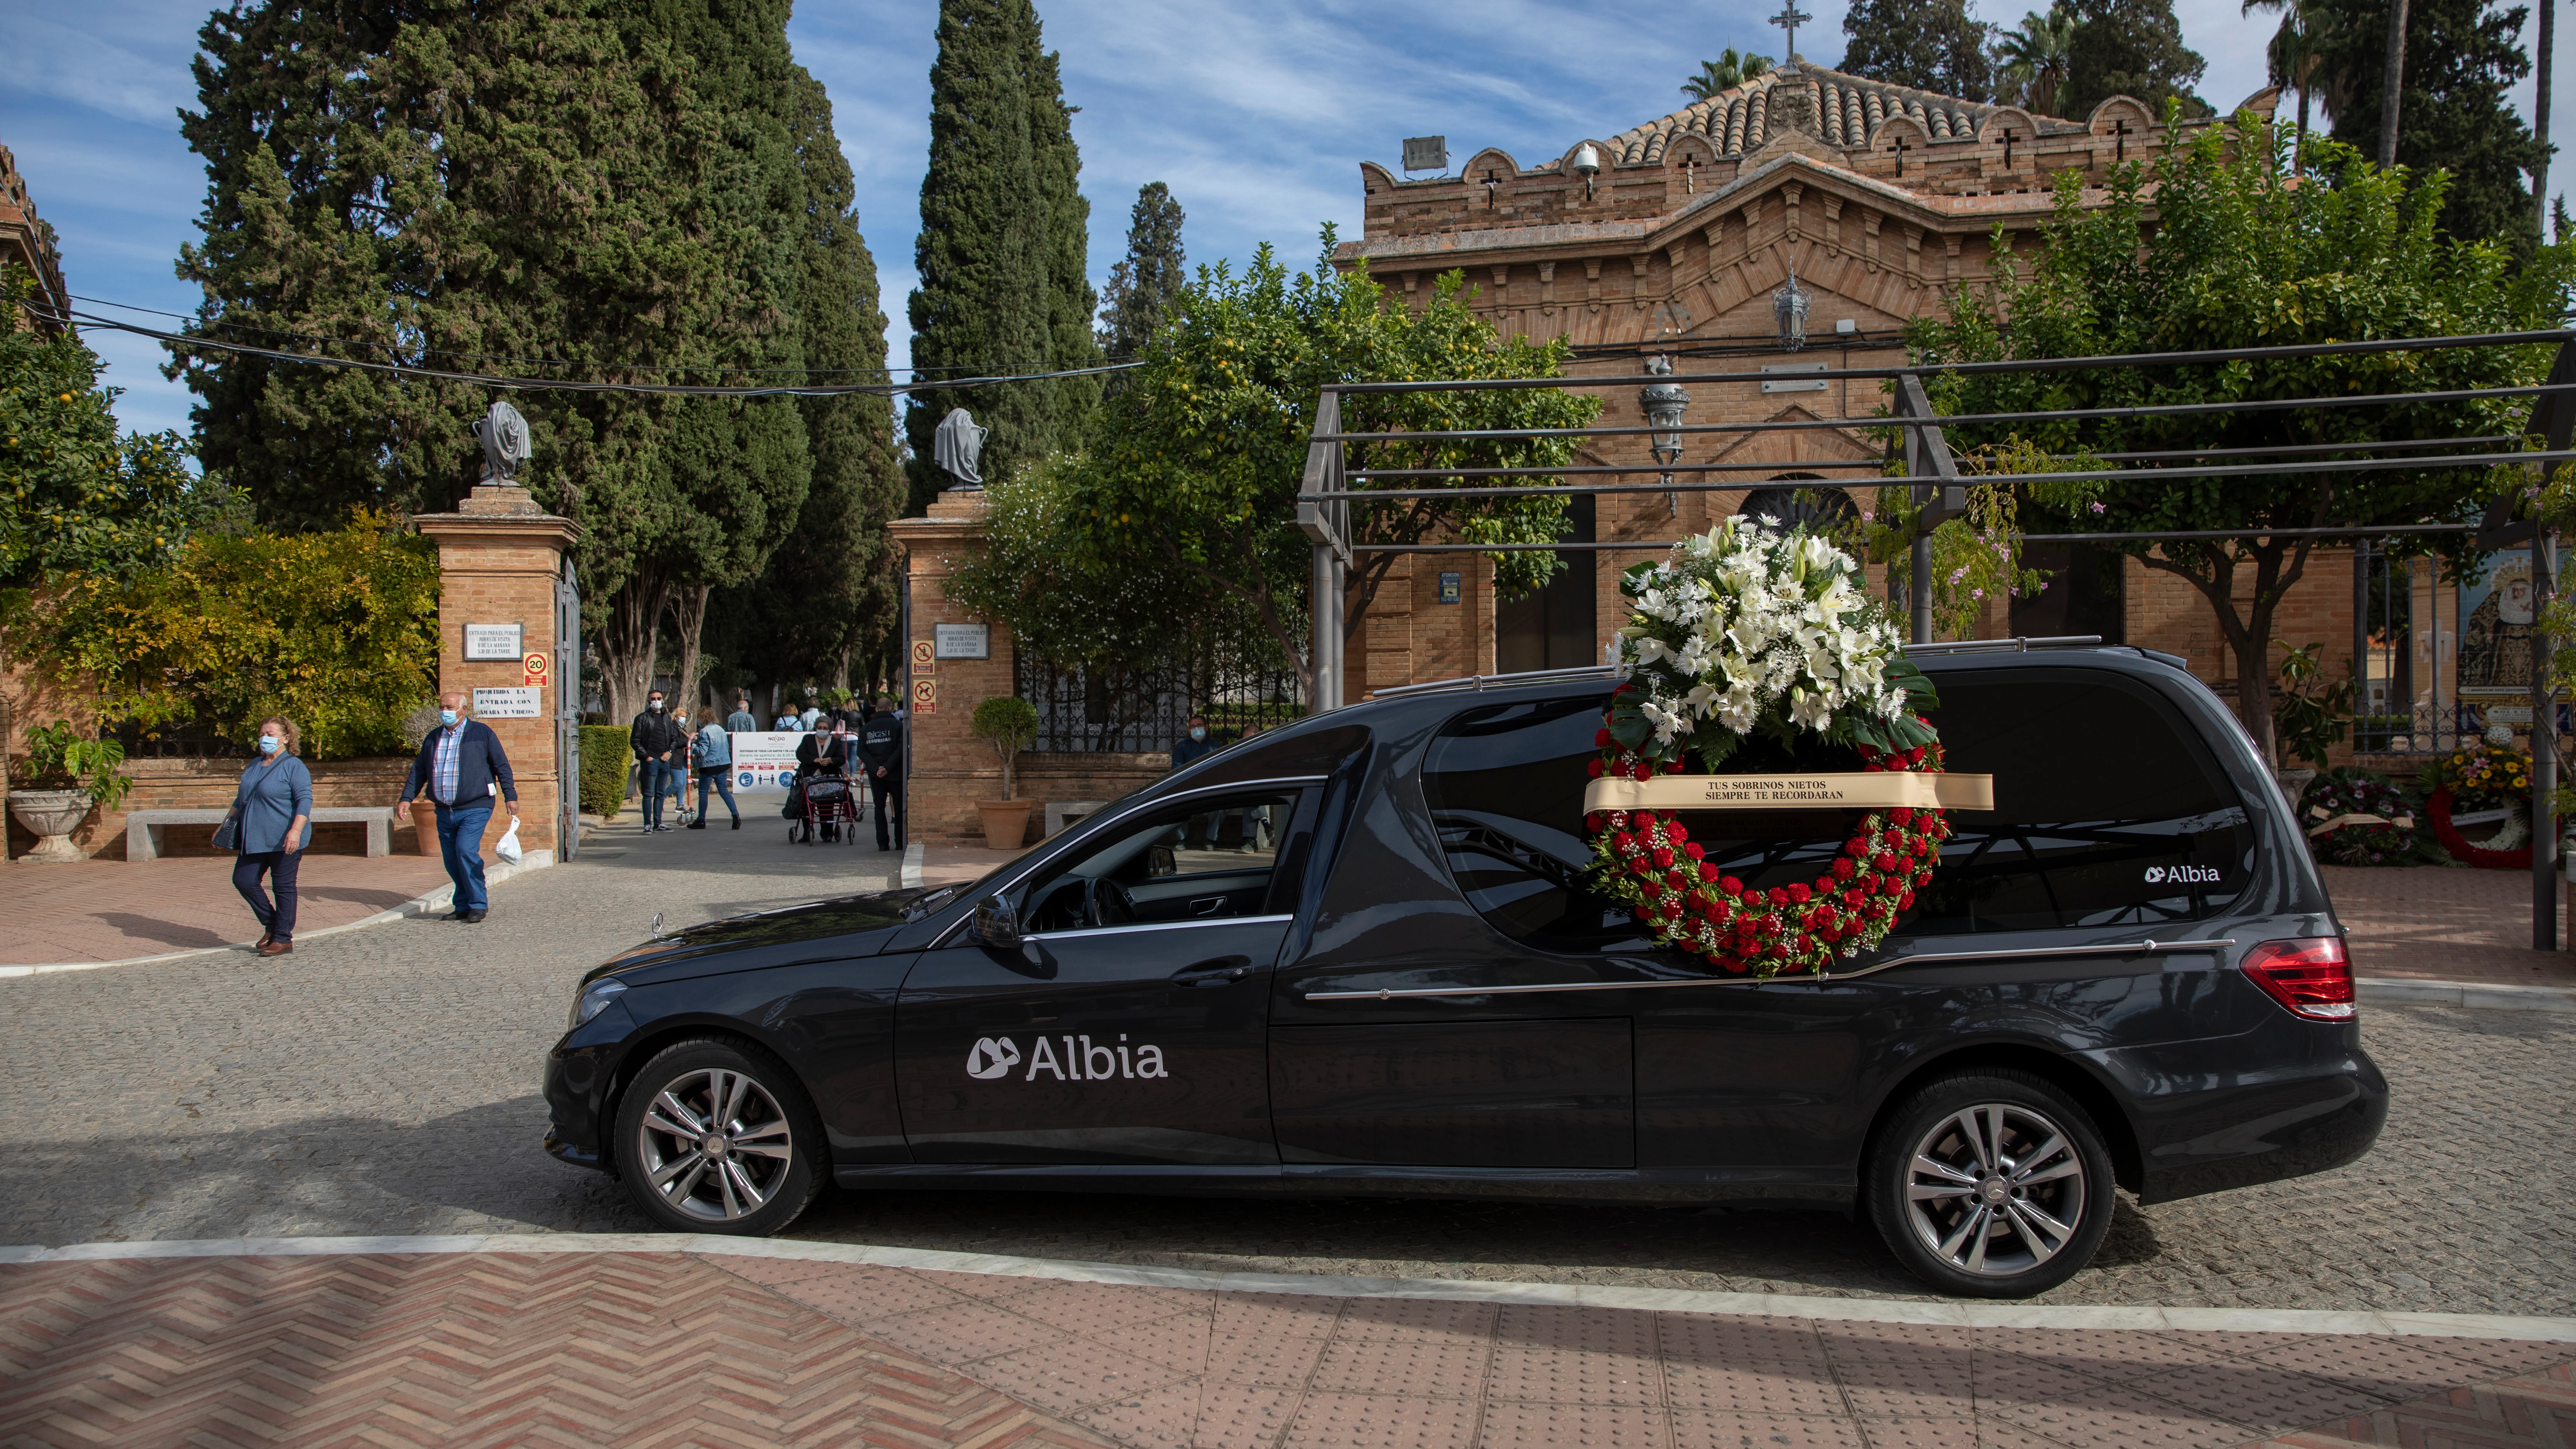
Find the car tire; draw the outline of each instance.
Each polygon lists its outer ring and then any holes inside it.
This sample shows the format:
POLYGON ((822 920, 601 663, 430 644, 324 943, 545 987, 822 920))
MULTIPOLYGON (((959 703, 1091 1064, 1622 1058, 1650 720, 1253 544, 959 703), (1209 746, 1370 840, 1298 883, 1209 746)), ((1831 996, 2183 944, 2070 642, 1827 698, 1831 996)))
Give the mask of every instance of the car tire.
POLYGON ((771 1236, 789 1226, 819 1194, 827 1176, 822 1125, 803 1089, 782 1061, 754 1045, 724 1038, 698 1036, 660 1050, 635 1074, 620 1100, 611 1140, 619 1175, 642 1210, 665 1230, 749 1236, 771 1236))
POLYGON ((2062 1284, 2089 1261, 2107 1233, 2114 1206, 2113 1170, 2099 1131, 2088 1113, 2061 1089, 2034 1074, 1986 1068, 1939 1077, 1912 1092, 1882 1122, 1864 1167, 1863 1195, 1868 1214, 1887 1245, 1912 1273, 1940 1291, 1970 1298, 2024 1298, 2062 1284))

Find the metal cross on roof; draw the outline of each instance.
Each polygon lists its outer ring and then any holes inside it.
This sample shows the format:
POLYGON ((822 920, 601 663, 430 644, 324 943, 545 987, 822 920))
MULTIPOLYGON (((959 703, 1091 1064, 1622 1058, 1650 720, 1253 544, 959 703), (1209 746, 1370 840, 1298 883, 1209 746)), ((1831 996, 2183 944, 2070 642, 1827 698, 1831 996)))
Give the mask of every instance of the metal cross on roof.
POLYGON ((1787 40, 1786 55, 1794 60, 1797 54, 1795 46, 1795 33, 1797 26, 1813 19, 1813 15, 1799 11, 1796 0, 1784 0, 1784 7, 1781 13, 1769 18, 1768 23, 1784 28, 1787 40))

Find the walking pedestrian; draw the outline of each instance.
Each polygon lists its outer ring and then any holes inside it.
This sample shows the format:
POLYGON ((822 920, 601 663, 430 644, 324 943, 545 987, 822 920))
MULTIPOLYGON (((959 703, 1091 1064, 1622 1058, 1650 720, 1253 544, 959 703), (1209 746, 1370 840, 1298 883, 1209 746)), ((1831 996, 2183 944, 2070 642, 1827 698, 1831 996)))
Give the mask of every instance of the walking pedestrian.
POLYGON ((407 809, 413 799, 425 792, 434 805, 437 833, 444 864, 454 884, 454 909, 446 919, 479 924, 487 917, 488 897, 480 844, 491 815, 495 796, 504 800, 515 829, 519 811, 513 771, 496 734, 488 725, 466 718, 466 695, 453 691, 441 697, 440 724, 424 740, 404 786, 397 810, 407 809))
POLYGON ((636 716, 630 729, 630 746, 641 768, 644 834, 668 831, 662 821, 661 802, 667 790, 676 752, 685 746, 685 740, 665 710, 664 692, 656 689, 649 692, 646 710, 636 716))
POLYGON ((793 709, 789 708, 777 716, 772 725, 773 732, 792 732, 801 729, 801 719, 793 709))
POLYGON ((690 756, 694 745, 694 737, 689 714, 682 708, 674 712, 672 722, 679 734, 679 748, 671 758, 671 767, 666 776, 666 784, 671 797, 676 801, 676 813, 679 824, 684 827, 690 825, 693 819, 689 803, 690 756))
POLYGON ((687 826, 691 829, 706 829, 710 787, 720 793, 731 815, 733 829, 741 829, 741 815, 731 790, 731 770, 730 745, 725 729, 710 718, 698 731, 693 748, 698 777, 696 817, 687 826))
POLYGON ((882 851, 893 848, 890 832, 891 811, 900 808, 901 723, 890 710, 878 708, 869 712, 857 735, 857 753, 860 769, 867 779, 876 825, 877 848, 882 851))
POLYGON ((728 734, 740 734, 758 732, 759 728, 756 717, 751 714, 747 695, 739 693, 735 696, 733 710, 723 723, 728 734))
POLYGON ((257 738, 258 758, 244 770, 228 819, 238 822, 238 853, 232 881, 263 929, 255 953, 267 958, 291 953, 297 910, 297 879, 302 852, 311 840, 312 783, 309 770, 297 755, 297 731, 283 716, 261 720, 257 738), (274 900, 261 885, 264 874, 274 888, 274 900))
POLYGON ((824 712, 812 697, 808 696, 805 702, 805 707, 799 716, 800 727, 810 732, 816 730, 824 716, 824 712))

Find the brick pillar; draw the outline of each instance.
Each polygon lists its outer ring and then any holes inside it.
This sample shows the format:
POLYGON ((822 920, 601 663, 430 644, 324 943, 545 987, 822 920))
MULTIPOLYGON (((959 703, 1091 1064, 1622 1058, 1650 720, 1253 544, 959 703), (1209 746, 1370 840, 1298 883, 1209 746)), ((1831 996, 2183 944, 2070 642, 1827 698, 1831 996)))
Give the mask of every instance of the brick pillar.
MULTIPOLYGON (((562 788, 556 727, 560 689, 579 690, 579 660, 562 657, 571 641, 558 637, 557 589, 566 552, 578 537, 579 527, 566 518, 545 514, 523 486, 489 484, 475 487, 456 513, 414 516, 418 532, 437 543, 440 562, 440 693, 528 687, 527 655, 543 654, 547 670, 537 689, 536 717, 479 717, 496 732, 511 764, 519 797, 521 846, 525 852, 556 852, 562 788), (466 625, 520 625, 522 657, 503 661, 466 661, 466 625)), ((497 804, 485 837, 487 848, 507 829, 508 813, 497 804)))
MULTIPOLYGON (((983 552, 988 506, 982 491, 938 493, 925 516, 894 521, 889 527, 905 555, 910 624, 906 656, 912 772, 907 787, 907 832, 910 840, 933 844, 983 846, 985 842, 974 800, 1001 798, 1001 764, 991 746, 971 733, 974 707, 985 699, 1015 692, 1013 647, 1007 625, 978 616, 948 599, 945 586, 957 563, 983 552), (938 624, 988 624, 988 657, 983 660, 934 658, 938 624)), ((1033 811, 1030 829, 1041 828, 1033 811)))

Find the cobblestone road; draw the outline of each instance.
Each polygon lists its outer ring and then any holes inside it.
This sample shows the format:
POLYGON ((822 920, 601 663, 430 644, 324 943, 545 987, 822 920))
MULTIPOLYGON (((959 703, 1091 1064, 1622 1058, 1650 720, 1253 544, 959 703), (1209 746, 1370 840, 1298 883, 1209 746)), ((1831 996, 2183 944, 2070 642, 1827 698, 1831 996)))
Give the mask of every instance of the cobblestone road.
MULTIPOLYGON (((0 982, 0 1243, 43 1243, 288 1234, 477 1233, 642 1229, 613 1183, 545 1158, 536 1074, 583 968, 639 938, 655 910, 677 923, 883 881, 894 856, 778 846, 772 829, 609 838, 582 861, 504 883, 482 928, 414 920, 317 940, 276 965, 231 956, 0 982)), ((2143 1209, 2125 1203, 2097 1261, 2046 1302, 2576 1314, 2575 1019, 2560 1015, 2389 1007, 2365 1012, 2365 1040, 2396 1090, 2392 1123, 2374 1154, 2336 1174, 2143 1209)), ((1830 1215, 1333 1200, 1290 1202, 1051 1194, 833 1193, 797 1228, 797 1236, 1090 1260, 1269 1270, 1920 1297, 1868 1232, 1830 1215)))

